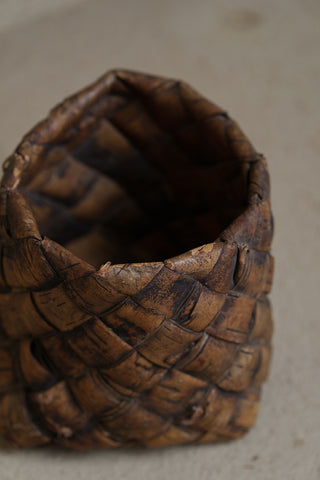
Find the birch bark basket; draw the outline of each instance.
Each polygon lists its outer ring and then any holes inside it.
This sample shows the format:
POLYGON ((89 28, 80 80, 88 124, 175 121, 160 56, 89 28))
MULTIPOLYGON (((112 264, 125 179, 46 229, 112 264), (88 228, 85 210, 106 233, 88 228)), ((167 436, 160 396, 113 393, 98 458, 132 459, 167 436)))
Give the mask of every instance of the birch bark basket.
POLYGON ((227 113, 182 82, 133 72, 114 70, 59 105, 25 137, 5 164, 1 188, 0 238, 1 252, 0 287, 0 433, 15 447, 53 444, 79 449, 144 445, 154 447, 175 444, 221 441, 240 437, 255 423, 262 385, 267 377, 271 350, 272 316, 268 294, 272 284, 273 260, 270 251, 273 229, 267 164, 227 113))

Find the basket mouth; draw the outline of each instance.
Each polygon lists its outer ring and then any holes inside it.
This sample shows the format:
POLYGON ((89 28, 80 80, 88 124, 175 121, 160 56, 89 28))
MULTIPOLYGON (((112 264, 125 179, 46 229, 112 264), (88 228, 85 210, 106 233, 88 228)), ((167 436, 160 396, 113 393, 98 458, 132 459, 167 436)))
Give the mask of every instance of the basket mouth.
MULTIPOLYGON (((265 160, 258 154, 233 120, 219 107, 208 101, 183 82, 122 70, 115 70, 106 74, 96 82, 59 105, 41 122, 26 135, 14 153, 4 164, 4 174, 1 185, 2 191, 22 194, 32 212, 28 217, 25 236, 33 229, 43 238, 47 237, 96 269, 107 264, 151 264, 178 256, 193 256, 195 252, 204 251, 214 243, 226 241, 249 243, 255 235, 256 248, 268 250, 272 233, 266 238, 247 228, 250 221, 257 227, 261 213, 269 204, 269 180, 265 160)), ((269 209, 264 217, 270 218, 269 209)))

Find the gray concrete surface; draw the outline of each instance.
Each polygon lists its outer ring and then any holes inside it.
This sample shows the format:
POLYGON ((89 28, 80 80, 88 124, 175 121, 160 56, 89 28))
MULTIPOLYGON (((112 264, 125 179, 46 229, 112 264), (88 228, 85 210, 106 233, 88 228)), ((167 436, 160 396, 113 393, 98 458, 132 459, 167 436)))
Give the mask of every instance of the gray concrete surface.
POLYGON ((0 480, 103 479, 238 480, 314 480, 320 478, 320 324, 318 302, 319 298, 320 176, 320 2, 316 0, 205 0, 201 1, 181 0, 123 0, 58 2, 53 9, 45 0, 38 9, 33 1, 32 14, 21 15, 29 2, 20 0, 21 10, 9 13, 11 2, 1 0, 0 15, 8 15, 0 31, 0 158, 4 159, 14 148, 24 133, 58 101, 90 82, 110 68, 124 67, 181 78, 223 107, 238 121, 256 147, 267 156, 270 168, 275 228, 273 251, 276 261, 275 279, 272 297, 275 324, 274 353, 270 378, 264 389, 263 399, 256 427, 244 438, 229 444, 177 447, 160 450, 104 451, 82 454, 51 449, 12 451, 0 449, 0 480))

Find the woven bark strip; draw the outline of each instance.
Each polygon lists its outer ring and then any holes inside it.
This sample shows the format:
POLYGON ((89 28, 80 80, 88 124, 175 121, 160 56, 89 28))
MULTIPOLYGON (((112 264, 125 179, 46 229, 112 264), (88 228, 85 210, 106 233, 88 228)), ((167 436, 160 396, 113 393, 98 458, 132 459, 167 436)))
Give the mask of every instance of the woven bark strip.
POLYGON ((87 88, 60 104, 24 138, 14 153, 5 163, 1 186, 0 219, 1 266, 0 271, 0 432, 13 446, 20 447, 53 443, 76 449, 145 445, 153 447, 180 443, 220 441, 240 437, 254 424, 259 405, 261 385, 267 378, 271 347, 272 317, 268 295, 272 283, 273 259, 270 253, 272 226, 267 165, 227 113, 208 101, 184 83, 126 71, 112 71, 87 88))

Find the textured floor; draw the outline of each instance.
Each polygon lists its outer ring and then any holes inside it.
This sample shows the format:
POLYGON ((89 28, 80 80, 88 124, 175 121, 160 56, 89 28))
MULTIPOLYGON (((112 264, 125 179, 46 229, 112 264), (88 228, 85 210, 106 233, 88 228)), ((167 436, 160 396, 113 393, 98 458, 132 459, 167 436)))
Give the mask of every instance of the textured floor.
POLYGON ((106 451, 80 454, 48 449, 14 452, 4 449, 0 450, 0 480, 16 479, 55 478, 60 474, 72 479, 164 479, 268 479, 312 480, 320 478, 320 426, 319 347, 320 329, 317 306, 319 269, 318 247, 320 198, 318 187, 320 171, 320 100, 319 91, 320 69, 319 50, 320 34, 319 25, 320 5, 317 0, 224 1, 175 1, 149 2, 142 0, 71 2, 45 12, 43 1, 40 11, 36 1, 31 2, 28 15, 23 14, 26 2, 21 0, 20 16, 17 2, 1 2, 0 17, 8 19, 0 25, 1 86, 0 91, 0 158, 4 159, 14 148, 24 133, 58 101, 91 81, 108 69, 115 67, 131 68, 183 79, 226 109, 240 124, 256 147, 267 156, 270 168, 275 228, 273 251, 276 260, 275 281, 272 295, 275 325, 274 352, 270 379, 264 388, 262 404, 256 426, 246 437, 230 444, 177 447, 160 450, 106 451))

